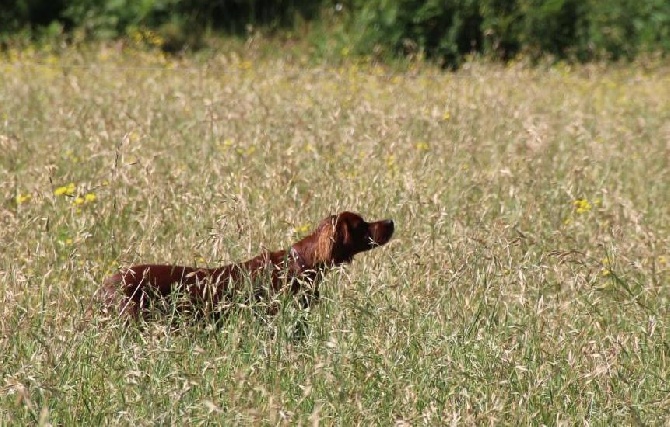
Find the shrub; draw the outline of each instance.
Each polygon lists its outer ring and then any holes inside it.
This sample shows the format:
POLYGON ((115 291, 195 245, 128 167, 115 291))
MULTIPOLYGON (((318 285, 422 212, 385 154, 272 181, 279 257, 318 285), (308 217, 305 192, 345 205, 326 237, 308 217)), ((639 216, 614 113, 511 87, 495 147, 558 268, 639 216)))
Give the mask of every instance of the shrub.
POLYGON ((358 35, 358 50, 362 52, 378 52, 394 54, 410 54, 421 51, 449 66, 457 65, 467 53, 475 52, 502 59, 509 59, 521 53, 534 58, 550 55, 557 58, 587 60, 597 58, 631 58, 641 52, 670 52, 670 3, 665 0, 654 0, 639 3, 633 0, 611 0, 607 2, 571 0, 455 0, 451 1, 381 0, 357 0, 355 4, 354 18, 358 35))
POLYGON ((447 2, 436 0, 421 1, 411 0, 374 0, 370 1, 360 0, 356 3, 355 27, 359 34, 357 44, 358 50, 364 52, 375 52, 383 54, 414 54, 421 52, 447 66, 457 66, 464 53, 481 49, 482 38, 481 29, 481 17, 476 0, 459 0, 452 2, 447 2))

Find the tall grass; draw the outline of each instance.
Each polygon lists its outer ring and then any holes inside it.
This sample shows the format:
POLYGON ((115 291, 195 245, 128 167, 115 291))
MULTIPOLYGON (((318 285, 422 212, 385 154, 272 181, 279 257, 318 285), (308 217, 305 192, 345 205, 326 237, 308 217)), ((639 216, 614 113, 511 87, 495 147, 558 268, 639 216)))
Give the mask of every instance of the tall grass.
POLYGON ((670 178, 670 77, 667 68, 642 66, 529 69, 515 63, 506 68, 473 62, 454 75, 422 68, 404 73, 350 63, 338 68, 304 68, 289 61, 218 55, 205 61, 175 61, 144 54, 101 50, 97 57, 11 52, 0 61, 0 248, 0 422, 4 424, 308 424, 578 424, 663 424, 669 417, 670 178), (157 322, 142 330, 83 316, 88 302, 104 277, 119 267, 142 261, 218 265, 289 245, 326 215, 347 208, 371 218, 394 218, 398 234, 387 247, 359 256, 352 265, 325 277, 322 302, 310 312, 308 337, 296 343, 289 331, 298 314, 289 306, 267 325, 241 309, 220 331, 196 326, 175 332, 157 322))

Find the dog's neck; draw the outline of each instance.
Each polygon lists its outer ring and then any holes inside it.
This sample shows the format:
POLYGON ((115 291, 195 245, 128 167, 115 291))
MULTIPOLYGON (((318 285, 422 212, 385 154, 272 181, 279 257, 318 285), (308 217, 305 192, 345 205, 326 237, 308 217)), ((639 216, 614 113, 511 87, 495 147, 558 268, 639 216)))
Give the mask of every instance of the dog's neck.
POLYGON ((297 242, 290 247, 288 254, 298 268, 304 271, 309 270, 320 270, 324 268, 331 267, 338 264, 331 259, 331 254, 319 247, 319 242, 318 237, 315 233, 297 242))

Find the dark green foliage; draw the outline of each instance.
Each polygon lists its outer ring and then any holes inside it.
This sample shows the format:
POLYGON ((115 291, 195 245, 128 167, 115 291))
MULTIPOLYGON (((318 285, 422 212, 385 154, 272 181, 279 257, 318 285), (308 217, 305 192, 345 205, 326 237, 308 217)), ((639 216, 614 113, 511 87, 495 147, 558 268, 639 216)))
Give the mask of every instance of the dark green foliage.
POLYGON ((419 50, 448 66, 457 65, 467 53, 477 53, 505 60, 521 54, 535 58, 550 55, 557 58, 585 60, 631 58, 642 52, 658 52, 667 53, 670 49, 670 2, 663 0, 640 2, 633 0, 583 1, 575 0, 384 0, 356 0, 354 11, 359 51, 368 53, 373 52, 408 54, 419 50))
POLYGON ((458 66, 466 54, 475 53, 498 59, 506 60, 521 54, 530 58, 553 57, 579 60, 632 58, 641 53, 670 51, 670 0, 606 0, 342 0, 155 0, 16 0, 0 5, 0 38, 29 29, 29 34, 51 34, 40 30, 50 27, 82 30, 88 38, 112 38, 126 36, 130 29, 142 28, 166 31, 168 40, 184 40, 208 30, 244 35, 252 29, 263 29, 266 33, 279 29, 291 29, 298 22, 324 20, 313 38, 347 41, 358 53, 380 57, 425 55, 448 67, 458 66), (336 8, 344 11, 346 36, 341 27, 329 28, 327 22, 336 8))
POLYGON ((482 34, 481 29, 482 19, 476 0, 462 0, 450 1, 430 0, 421 2, 410 0, 357 0, 357 27, 360 32, 359 50, 366 52, 391 50, 387 53, 414 54, 421 51, 447 65, 457 65, 464 53, 480 50, 482 46, 482 34))
POLYGON ((67 24, 82 28, 87 31, 88 35, 98 38, 110 38, 125 34, 126 29, 142 25, 150 27, 161 24, 163 20, 169 18, 168 12, 178 5, 179 0, 110 0, 106 1, 94 0, 78 0, 69 3, 61 12, 58 18, 67 24))
POLYGON ((31 27, 47 26, 55 21, 67 29, 78 28, 85 29, 88 36, 96 38, 109 38, 124 35, 129 28, 144 27, 157 29, 163 25, 178 22, 184 31, 201 31, 210 28, 231 33, 244 33, 250 26, 260 26, 268 28, 290 27, 298 15, 304 19, 314 19, 323 4, 319 1, 301 0, 108 0, 75 0, 66 2, 62 0, 17 0, 0 6, 0 34, 8 34, 31 27))
POLYGON ((600 55, 605 54, 617 59, 622 57, 631 58, 642 52, 662 51, 666 53, 670 51, 670 2, 666 0, 651 0, 640 2, 633 0, 609 0, 606 7, 600 2, 596 0, 589 0, 588 5, 588 25, 585 37, 591 44, 592 53, 600 55))
POLYGON ((45 0, 10 0, 6 2, 0 2, 0 36, 13 33, 19 31, 48 26, 59 14, 63 9, 64 0, 55 0, 51 1, 45 0))
POLYGON ((539 56, 548 54, 561 57, 570 53, 572 48, 579 44, 578 35, 583 9, 579 0, 520 0, 512 1, 490 0, 482 0, 480 9, 484 19, 483 31, 486 39, 485 52, 506 59, 513 57, 521 52, 533 56, 539 56))

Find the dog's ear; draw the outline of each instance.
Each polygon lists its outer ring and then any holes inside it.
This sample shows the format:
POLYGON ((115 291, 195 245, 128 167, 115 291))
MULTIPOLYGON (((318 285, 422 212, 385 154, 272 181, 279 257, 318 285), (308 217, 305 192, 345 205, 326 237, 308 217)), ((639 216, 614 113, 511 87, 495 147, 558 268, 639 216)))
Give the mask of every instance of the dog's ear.
POLYGON ((333 241, 334 239, 334 245, 338 246, 342 246, 347 244, 350 240, 350 224, 346 217, 342 215, 338 215, 335 220, 333 241))
POLYGON ((338 264, 351 262, 356 252, 353 250, 352 241, 354 239, 352 227, 352 214, 348 212, 344 212, 336 217, 333 229, 331 256, 334 263, 338 264))

